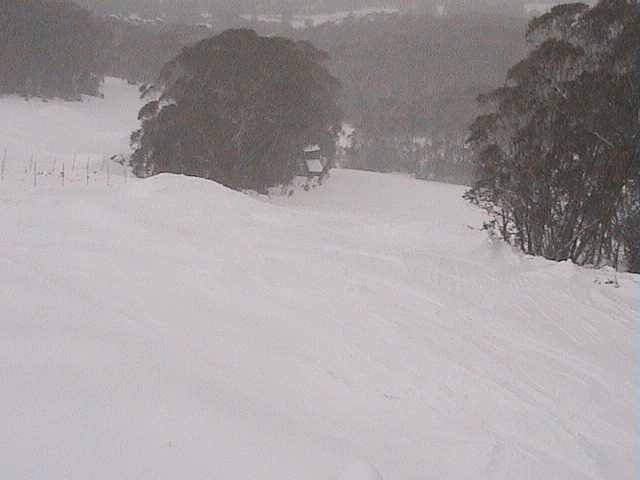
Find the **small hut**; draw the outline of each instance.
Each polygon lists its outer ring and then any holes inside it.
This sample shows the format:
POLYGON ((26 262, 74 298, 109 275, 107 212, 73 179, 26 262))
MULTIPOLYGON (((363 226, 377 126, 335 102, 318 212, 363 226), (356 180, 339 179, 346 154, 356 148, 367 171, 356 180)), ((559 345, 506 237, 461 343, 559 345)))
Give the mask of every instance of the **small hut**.
POLYGON ((299 171, 299 175, 309 178, 316 177, 321 177, 324 175, 327 164, 327 159, 322 155, 321 148, 317 145, 310 145, 304 148, 298 165, 299 171))

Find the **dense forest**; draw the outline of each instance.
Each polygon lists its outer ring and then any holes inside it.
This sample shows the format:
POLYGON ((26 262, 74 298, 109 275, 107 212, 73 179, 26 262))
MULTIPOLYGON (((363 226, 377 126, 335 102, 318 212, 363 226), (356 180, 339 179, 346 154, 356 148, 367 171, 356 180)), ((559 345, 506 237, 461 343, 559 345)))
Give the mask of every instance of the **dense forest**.
POLYGON ((100 86, 105 76, 119 77, 134 83, 150 82, 156 79, 161 67, 185 46, 211 35, 211 31, 203 26, 178 24, 161 24, 157 25, 135 24, 116 17, 98 15, 68 0, 6 0, 0 9, 0 61, 3 67, 0 71, 0 93, 44 98, 59 97, 71 100, 79 100, 83 94, 95 96, 100 94, 100 86))
POLYGON ((467 126, 478 112, 476 96, 500 84, 509 67, 523 56, 526 50, 524 35, 526 23, 517 19, 479 14, 469 14, 438 18, 431 15, 380 15, 363 19, 351 19, 340 24, 326 24, 300 32, 302 36, 330 53, 329 69, 344 85, 341 101, 348 121, 355 127, 354 144, 349 157, 352 166, 383 171, 404 171, 428 177, 468 183, 471 173, 468 151, 464 148, 467 126))
MULTIPOLYGON (((58 35, 74 45, 67 48, 38 34, 37 30, 24 27, 19 31, 33 31, 31 43, 21 41, 14 28, 4 35, 11 36, 4 49, 9 64, 14 62, 30 68, 17 68, 13 80, 5 74, 3 92, 29 95, 77 97, 82 93, 96 94, 103 74, 123 78, 133 83, 154 83, 164 65, 185 47, 213 35, 218 22, 251 29, 262 35, 287 37, 297 41, 307 41, 328 52, 327 69, 343 84, 339 101, 348 123, 355 127, 351 148, 342 154, 342 163, 353 167, 385 171, 405 171, 425 177, 469 183, 472 175, 469 151, 464 146, 467 125, 479 111, 475 101, 476 96, 499 85, 510 66, 524 55, 525 45, 523 38, 526 22, 514 18, 477 14, 468 14, 439 17, 427 14, 375 14, 362 18, 352 16, 337 24, 331 23, 298 30, 285 23, 250 21, 233 14, 208 19, 206 24, 153 23, 131 21, 128 17, 110 16, 98 18, 69 3, 48 3, 43 0, 28 0, 34 14, 22 18, 37 23, 38 15, 54 15, 44 9, 65 9, 65 23, 74 18, 75 30, 58 35), (26 45, 29 52, 20 56, 12 45, 26 45), (58 58, 63 51, 71 53, 63 61, 58 58), (82 56, 75 59, 74 50, 81 50, 82 56), (24 85, 22 93, 17 91, 15 85, 24 85), (73 69, 66 66, 70 61, 75 63, 73 69), (47 43, 41 49, 38 42, 47 43)), ((221 2, 210 2, 217 12, 241 11, 221 2)), ((96 2, 86 4, 102 10, 116 6, 117 2, 96 2)), ((123 11, 142 4, 122 1, 123 11)), ((5 16, 7 24, 16 22, 5 16)), ((50 29, 59 24, 49 22, 50 29)))
MULTIPOLYGON (((526 22, 515 18, 473 14, 445 17, 426 15, 375 14, 364 18, 351 17, 338 24, 328 23, 312 28, 297 30, 283 24, 239 22, 240 26, 253 29, 263 36, 277 35, 310 42, 328 52, 327 68, 343 85, 339 101, 347 122, 356 128, 353 138, 353 147, 343 154, 343 164, 359 168, 386 171, 405 171, 426 177, 469 183, 472 175, 469 151, 464 146, 468 123, 480 112, 475 97, 500 85, 509 67, 520 59, 526 51, 524 37, 526 22)), ((117 39, 110 67, 113 75, 126 78, 133 82, 154 82, 163 64, 178 53, 183 46, 211 35, 211 30, 195 27, 135 25, 111 18, 117 39)))
POLYGON ((103 20, 107 27, 113 34, 113 40, 111 44, 105 45, 105 49, 108 53, 108 75, 125 79, 132 83, 138 84, 155 82, 163 66, 186 46, 190 45, 211 35, 210 29, 200 26, 176 24, 172 25, 136 25, 117 18, 110 17, 103 20))
MULTIPOLYGON (((394 8, 403 12, 451 15, 474 12, 512 16, 527 17, 529 12, 525 6, 532 3, 528 0, 257 0, 182 0, 178 2, 166 0, 78 0, 79 4, 102 15, 119 14, 135 14, 147 19, 162 18, 173 21, 195 19, 203 14, 212 15, 225 15, 258 14, 281 15, 285 18, 290 15, 303 15, 381 8, 394 8)), ((544 5, 544 1, 534 2, 544 5)))
MULTIPOLYGON (((133 164, 140 175, 170 170, 204 176, 237 188, 259 189, 288 181, 294 171, 289 154, 275 155, 273 151, 293 152, 309 142, 322 143, 337 135, 338 117, 353 127, 350 147, 339 153, 341 165, 370 170, 407 172, 419 177, 473 185, 467 198, 490 213, 489 230, 528 253, 592 264, 627 262, 632 270, 639 270, 640 201, 637 122, 639 27, 631 0, 601 0, 594 8, 582 3, 559 6, 527 23, 524 19, 478 13, 435 15, 428 13, 379 13, 297 30, 285 22, 273 23, 239 17, 245 5, 216 0, 185 3, 185 11, 212 8, 221 14, 205 23, 137 22, 126 16, 99 16, 66 0, 6 0, 0 10, 0 94, 79 100, 83 94, 98 95, 105 75, 123 78, 159 95, 141 111, 142 129, 133 136, 136 151, 133 164), (286 88, 312 95, 298 106, 288 104, 283 93, 286 88), (216 22, 229 22, 244 29, 214 37, 216 22), (215 131, 195 125, 204 112, 217 118, 215 131), (277 148, 263 140, 272 133, 279 139, 277 148), (234 71, 229 51, 242 60, 234 71), (203 106, 197 108, 190 96, 197 93, 203 106), (284 121, 289 111, 297 119, 297 123, 284 121), (242 158, 262 158, 249 166, 242 158), (208 92, 215 83, 225 91, 208 92), (270 117, 271 125, 253 120, 270 117), (252 131, 258 143, 248 141, 252 131), (227 166, 221 159, 235 159, 227 166)), ((114 1, 84 0, 83 5, 104 11, 120 4, 114 1)), ((121 0, 122 12, 145 5, 142 0, 121 0)), ((465 11, 465 2, 447 2, 447 6, 465 11)), ((287 2, 259 8, 296 7, 287 2)), ((149 9, 167 4, 149 1, 149 9)))
POLYGON ((64 1, 29 0, 3 0, 0 16, 0 93, 45 97, 57 96, 67 99, 79 99, 81 94, 98 95, 101 81, 107 69, 107 52, 103 46, 111 44, 111 31, 89 12, 70 2, 64 1))
POLYGON ((273 14, 287 16, 297 14, 304 14, 323 13, 335 11, 347 11, 393 5, 393 2, 378 0, 263 0, 259 1, 251 0, 183 0, 177 1, 153 0, 78 0, 79 4, 96 12, 101 15, 126 15, 133 14, 142 18, 151 19, 159 18, 172 22, 181 21, 185 22, 201 20, 203 16, 224 17, 228 19, 232 16, 264 14, 273 14))

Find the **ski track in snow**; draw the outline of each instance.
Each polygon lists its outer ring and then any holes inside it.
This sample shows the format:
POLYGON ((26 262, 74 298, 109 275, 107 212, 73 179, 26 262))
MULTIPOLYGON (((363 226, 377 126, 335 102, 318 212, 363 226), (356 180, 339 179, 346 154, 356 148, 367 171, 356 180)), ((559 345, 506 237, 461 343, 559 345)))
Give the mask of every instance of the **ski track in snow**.
POLYGON ((0 194, 0 361, 2 429, 0 433, 0 477, 15 479, 47 478, 330 479, 439 479, 631 479, 635 476, 636 334, 639 295, 638 276, 618 274, 620 289, 605 284, 614 274, 522 256, 478 231, 484 217, 461 200, 462 187, 418 181, 403 176, 336 170, 321 188, 288 196, 251 197, 199 179, 166 175, 128 183, 113 162, 107 168, 101 158, 125 151, 139 105, 135 89, 112 79, 106 85, 106 97, 73 104, 1 99, 0 143, 9 153, 0 194), (88 186, 82 172, 62 186, 58 174, 41 175, 35 188, 27 171, 33 154, 72 162, 73 155, 90 158, 93 175, 88 186), (106 168, 115 173, 107 186, 106 168))

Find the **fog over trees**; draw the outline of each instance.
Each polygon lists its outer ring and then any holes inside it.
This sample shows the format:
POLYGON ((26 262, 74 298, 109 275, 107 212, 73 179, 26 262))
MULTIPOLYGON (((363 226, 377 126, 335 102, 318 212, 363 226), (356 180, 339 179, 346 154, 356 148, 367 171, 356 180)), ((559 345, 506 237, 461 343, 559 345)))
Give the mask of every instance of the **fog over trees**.
POLYGON ((0 11, 0 93, 45 97, 57 96, 68 99, 79 99, 81 94, 99 95, 99 87, 107 67, 107 55, 103 45, 111 44, 111 32, 89 12, 70 2, 51 2, 44 0, 4 0, 0 11))
MULTIPOLYGON (((327 68, 342 84, 340 104, 345 114, 345 121, 356 128, 352 146, 342 164, 367 169, 415 173, 421 176, 468 183, 472 173, 467 151, 464 147, 467 126, 479 111, 475 99, 480 94, 500 85, 508 69, 524 55, 526 48, 524 37, 526 23, 523 19, 474 13, 446 16, 437 16, 421 13, 379 13, 360 18, 351 15, 338 23, 329 22, 310 28, 296 29, 283 23, 237 21, 239 27, 253 29, 263 36, 276 35, 309 42, 328 52, 327 68)), ((201 26, 141 25, 112 18, 110 22, 117 33, 110 67, 113 74, 137 82, 153 83, 163 64, 176 55, 183 46, 207 37, 217 30, 201 26)))
POLYGON ((627 480, 638 477, 638 341, 640 313, 640 0, 284 0, 0 0, 0 470, 0 480, 627 480))
POLYGON ((349 143, 337 153, 341 166, 386 172, 405 172, 420 178, 472 185, 467 198, 490 213, 487 229, 526 252, 554 259, 594 264, 617 263, 623 256, 630 269, 638 270, 638 187, 637 76, 638 26, 631 0, 602 0, 594 7, 582 3, 556 7, 528 21, 522 14, 524 2, 446 0, 440 1, 276 1, 250 2, 219 0, 79 0, 81 6, 66 0, 7 0, 0 10, 0 93, 34 97, 79 100, 85 95, 99 95, 104 76, 121 77, 155 95, 140 113, 141 129, 132 136, 134 172, 142 176, 162 172, 186 173, 213 179, 232 187, 260 190, 290 181, 296 170, 294 158, 306 144, 334 145, 341 121, 351 126, 349 143), (347 12, 337 17, 313 17, 319 12, 331 13, 340 9, 347 12))
POLYGON ((329 23, 302 31, 301 35, 330 52, 329 68, 343 83, 342 101, 347 119, 356 129, 353 148, 350 152, 350 164, 359 168, 387 171, 403 171, 423 176, 460 181, 470 179, 470 166, 464 146, 468 125, 478 112, 475 97, 501 83, 509 67, 523 56, 526 50, 524 38, 525 21, 482 14, 473 14, 439 17, 423 14, 410 15, 383 15, 370 19, 346 21, 337 25, 329 23))
POLYGON ((533 9, 538 9, 545 4, 554 5, 557 1, 541 0, 533 2, 528 0, 175 0, 78 0, 79 4, 95 11, 100 14, 131 13, 152 18, 160 16, 171 18, 193 18, 203 13, 209 13, 214 15, 265 14, 294 15, 381 8, 393 8, 406 12, 453 15, 468 12, 481 12, 523 17, 533 9))

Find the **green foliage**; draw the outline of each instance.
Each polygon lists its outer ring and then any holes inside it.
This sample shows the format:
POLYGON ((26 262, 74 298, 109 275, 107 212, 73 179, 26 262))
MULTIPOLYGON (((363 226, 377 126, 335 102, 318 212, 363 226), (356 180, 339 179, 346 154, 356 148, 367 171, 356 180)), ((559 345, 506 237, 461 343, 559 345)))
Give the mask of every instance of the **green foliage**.
POLYGON ((296 172, 298 156, 305 145, 326 143, 328 139, 334 140, 340 127, 341 114, 336 102, 339 84, 322 65, 327 55, 310 44, 276 37, 272 38, 261 37, 251 30, 230 30, 185 49, 162 69, 157 86, 150 91, 159 93, 159 98, 150 102, 140 110, 141 129, 131 136, 135 150, 131 161, 137 175, 144 176, 165 172, 189 174, 214 180, 234 188, 262 191, 269 187, 289 182, 296 172))

